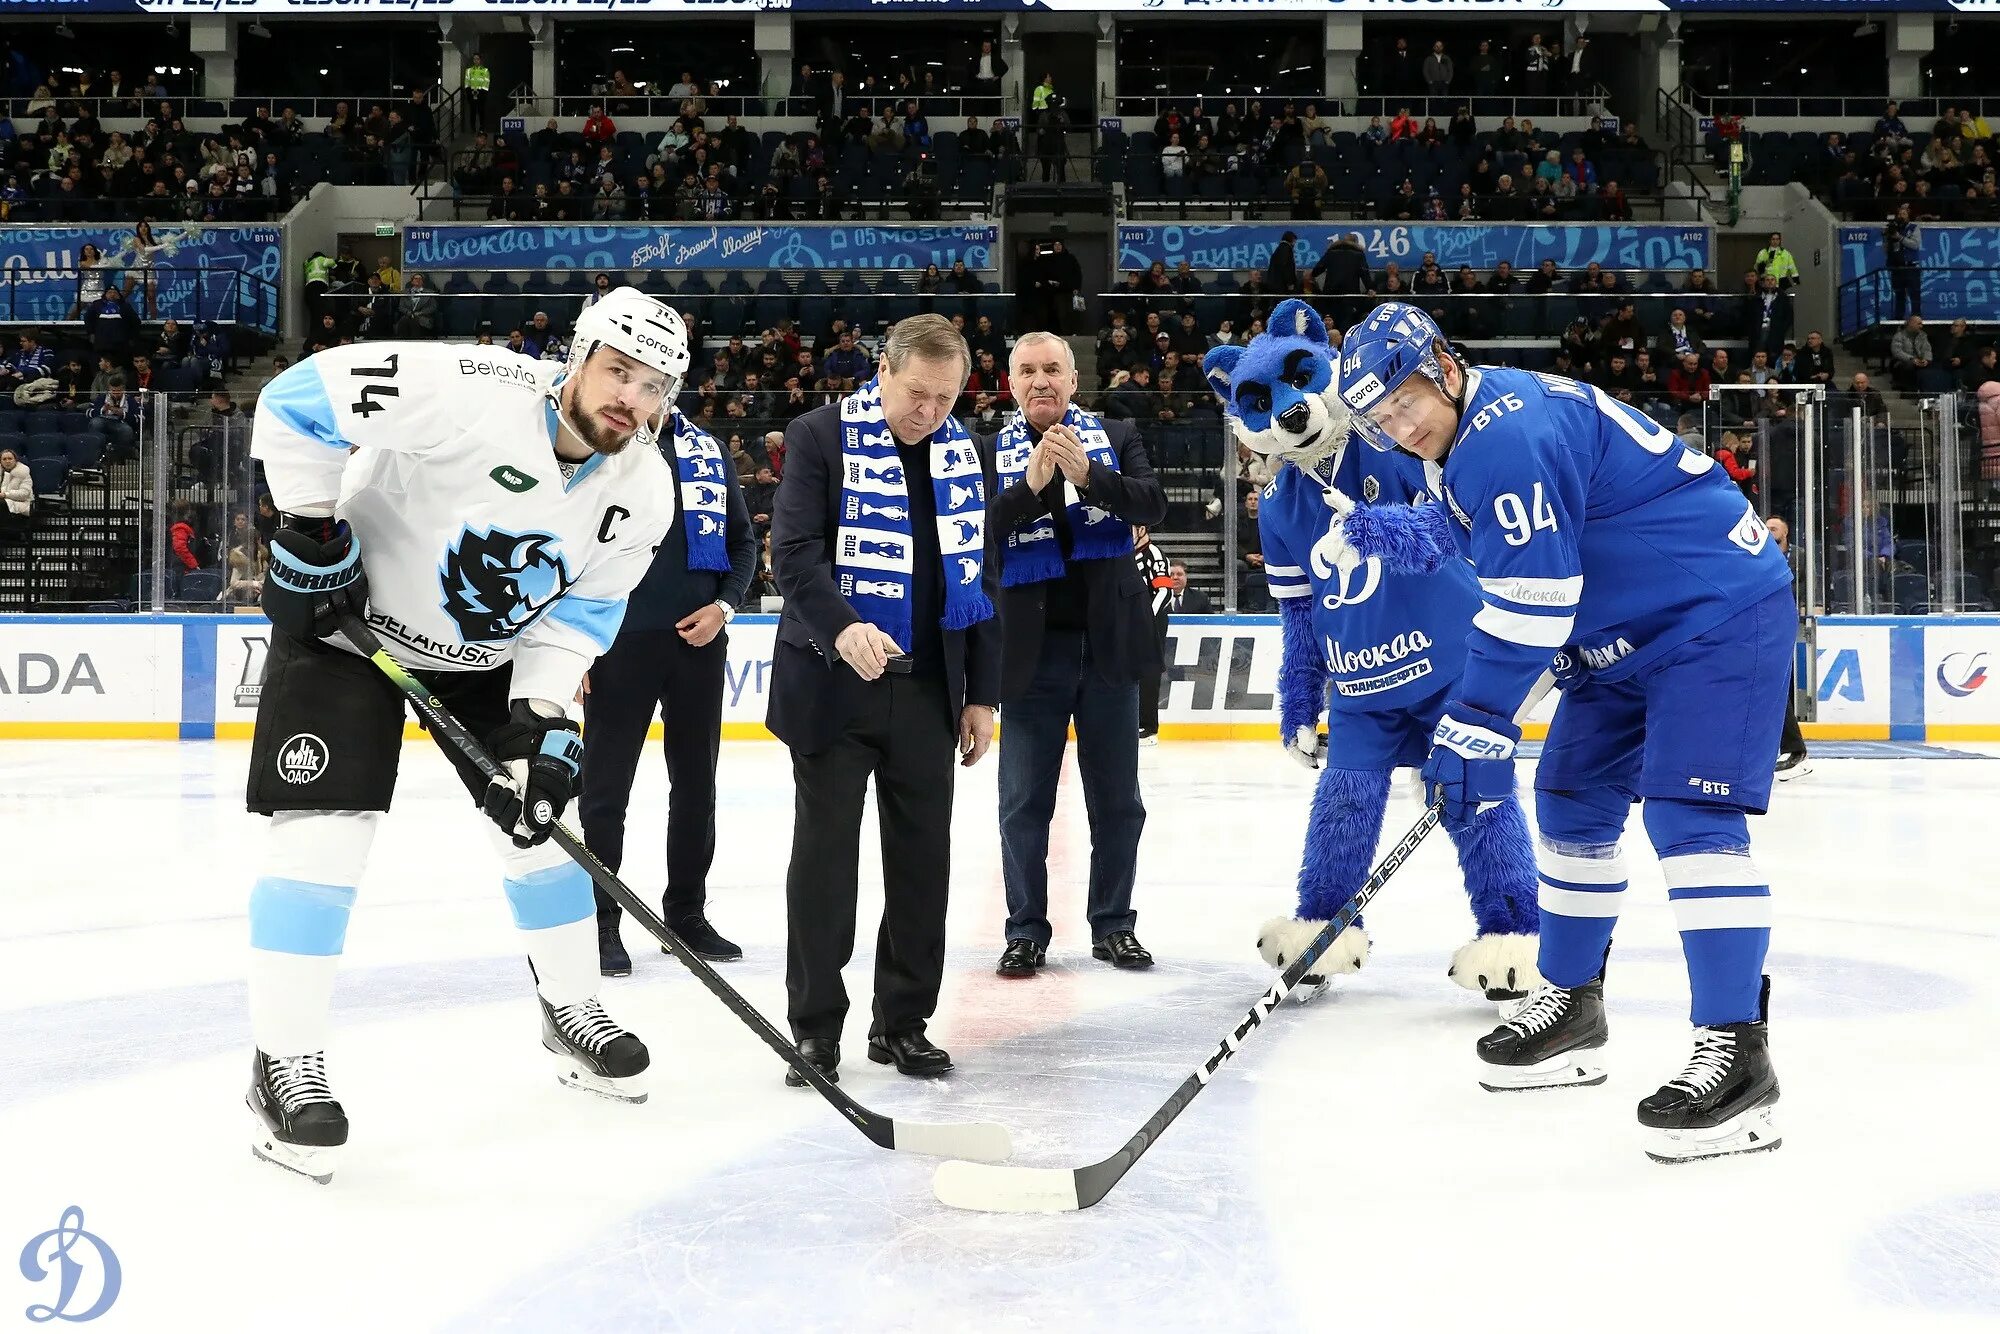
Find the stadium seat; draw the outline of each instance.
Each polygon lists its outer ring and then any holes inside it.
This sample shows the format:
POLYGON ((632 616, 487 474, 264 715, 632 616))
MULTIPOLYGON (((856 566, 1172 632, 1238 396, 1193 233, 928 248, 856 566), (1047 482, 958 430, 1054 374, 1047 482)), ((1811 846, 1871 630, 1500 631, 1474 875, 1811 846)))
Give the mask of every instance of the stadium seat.
POLYGON ((27 462, 33 479, 35 495, 40 499, 59 500, 65 496, 68 471, 68 460, 59 452, 54 456, 31 457, 27 462))
POLYGON ((105 450, 105 441, 103 436, 90 432, 67 435, 64 440, 66 457, 71 471, 94 471, 101 466, 105 450))
POLYGON ((26 436, 25 460, 31 462, 39 459, 67 459, 67 451, 62 435, 53 431, 39 431, 26 436))
POLYGON ((176 600, 188 602, 214 602, 220 597, 223 587, 223 576, 220 572, 209 570, 185 571, 180 577, 173 594, 176 600))
POLYGON ((1893 582, 1893 598, 1897 615, 1920 615, 1929 612, 1930 588, 1927 578, 1923 574, 1904 573, 1895 575, 1893 582))

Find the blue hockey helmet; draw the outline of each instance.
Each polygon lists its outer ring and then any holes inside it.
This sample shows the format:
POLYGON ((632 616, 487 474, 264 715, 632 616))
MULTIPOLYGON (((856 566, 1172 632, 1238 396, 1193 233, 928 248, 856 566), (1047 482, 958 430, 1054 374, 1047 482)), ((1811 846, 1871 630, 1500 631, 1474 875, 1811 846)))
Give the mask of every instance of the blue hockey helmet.
POLYGON ((1343 341, 1339 381, 1343 400, 1353 412, 1353 427, 1372 447, 1385 452, 1396 450, 1397 444, 1374 419, 1374 413, 1414 374, 1423 374, 1446 393, 1444 372, 1439 350, 1445 338, 1435 321, 1423 310, 1406 302, 1386 302, 1377 307, 1347 333, 1343 341))

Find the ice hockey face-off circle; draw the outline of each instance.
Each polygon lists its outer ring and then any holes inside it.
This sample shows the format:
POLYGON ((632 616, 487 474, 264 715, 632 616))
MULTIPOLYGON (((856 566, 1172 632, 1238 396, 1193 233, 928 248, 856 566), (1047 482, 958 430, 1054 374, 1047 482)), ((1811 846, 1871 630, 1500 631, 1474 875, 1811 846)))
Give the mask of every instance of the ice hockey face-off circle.
POLYGON ((313 733, 298 733, 289 738, 281 748, 278 760, 278 773, 287 784, 300 785, 312 783, 324 774, 328 766, 329 754, 325 742, 313 733))

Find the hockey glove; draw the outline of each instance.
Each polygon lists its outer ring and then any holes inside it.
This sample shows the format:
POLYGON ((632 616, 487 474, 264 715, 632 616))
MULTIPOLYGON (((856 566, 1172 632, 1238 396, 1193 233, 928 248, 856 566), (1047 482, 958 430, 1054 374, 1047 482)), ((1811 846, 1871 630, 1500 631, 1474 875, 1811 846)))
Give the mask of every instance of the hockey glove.
POLYGON ((1307 725, 1297 728, 1285 742, 1286 752, 1301 765, 1310 770, 1319 770, 1325 754, 1325 736, 1319 732, 1316 726, 1307 725))
POLYGON ((583 749, 579 727, 556 705, 541 701, 516 700, 511 704, 509 721, 496 730, 488 740, 492 755, 506 770, 506 777, 491 780, 482 804, 488 817, 521 848, 533 847, 546 840, 576 791, 583 749))
POLYGON ((1421 772, 1428 800, 1443 802, 1443 819, 1448 829, 1464 828, 1480 812, 1498 805, 1515 791, 1514 758, 1521 730, 1509 720, 1455 702, 1448 705, 1434 731, 1431 752, 1421 772))
POLYGON ((270 541, 270 557, 261 595, 261 608, 275 627, 302 642, 313 643, 337 631, 340 618, 345 612, 364 617, 369 591, 358 542, 345 521, 289 515, 270 541))

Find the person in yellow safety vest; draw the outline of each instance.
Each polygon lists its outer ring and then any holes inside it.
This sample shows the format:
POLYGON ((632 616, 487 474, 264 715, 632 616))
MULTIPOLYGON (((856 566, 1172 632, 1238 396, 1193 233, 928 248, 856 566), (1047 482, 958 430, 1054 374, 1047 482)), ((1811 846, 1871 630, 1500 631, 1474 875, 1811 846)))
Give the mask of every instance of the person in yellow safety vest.
POLYGON ((1754 261, 1754 268, 1758 274, 1771 276, 1777 280, 1781 289, 1796 285, 1800 280, 1800 273, 1793 254, 1784 247, 1782 233, 1775 231, 1769 234, 1767 246, 1758 252, 1754 261))
POLYGON ((482 54, 474 52, 470 58, 471 62, 464 73, 463 86, 468 98, 473 126, 477 128, 485 128, 486 96, 491 86, 491 69, 484 64, 482 54))
POLYGON ((315 251, 304 263, 305 293, 310 323, 317 325, 324 306, 324 296, 331 285, 335 262, 320 251, 315 251))
POLYGON ((1044 75, 1043 81, 1033 89, 1031 107, 1036 123, 1040 122, 1042 116, 1055 92, 1055 77, 1052 72, 1044 75))

